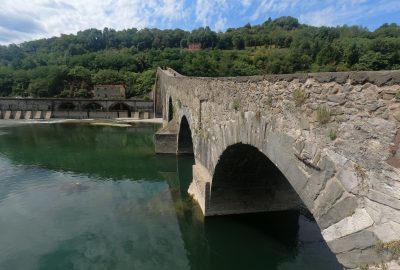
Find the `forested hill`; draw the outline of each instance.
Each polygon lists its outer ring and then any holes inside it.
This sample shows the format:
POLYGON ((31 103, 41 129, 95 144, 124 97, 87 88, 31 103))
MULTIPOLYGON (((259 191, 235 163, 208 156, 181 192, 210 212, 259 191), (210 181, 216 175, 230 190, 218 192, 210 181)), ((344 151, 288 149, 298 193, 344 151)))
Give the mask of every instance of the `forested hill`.
POLYGON ((381 70, 400 69, 400 26, 396 24, 385 24, 372 32, 363 27, 355 26, 329 27, 314 27, 298 23, 297 19, 290 17, 282 17, 275 20, 270 19, 262 24, 253 26, 248 24, 243 27, 229 29, 223 33, 214 32, 208 27, 196 29, 190 32, 178 29, 172 30, 146 29, 130 29, 121 31, 105 28, 104 30, 90 29, 69 35, 27 42, 18 45, 0 46, 0 96, 42 96, 83 97, 90 96, 90 90, 94 84, 122 83, 126 85, 129 96, 143 95, 150 90, 154 81, 154 74, 157 66, 170 67, 185 75, 202 76, 231 76, 276 73, 359 70, 381 70), (201 43, 202 51, 189 52, 184 49, 191 43, 201 43))

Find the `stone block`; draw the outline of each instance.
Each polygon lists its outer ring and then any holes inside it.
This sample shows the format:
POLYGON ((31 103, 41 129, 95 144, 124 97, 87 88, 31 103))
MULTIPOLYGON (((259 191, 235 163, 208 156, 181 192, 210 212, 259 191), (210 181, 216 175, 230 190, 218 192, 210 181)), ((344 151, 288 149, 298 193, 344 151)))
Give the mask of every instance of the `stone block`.
POLYGON ((32 118, 32 111, 26 111, 25 114, 24 119, 27 119, 25 120, 30 119, 32 118))
POLYGON ((356 209, 355 213, 351 216, 344 219, 322 231, 322 235, 327 242, 330 242, 339 238, 361 231, 373 225, 374 221, 365 209, 356 209))
POLYGON ((368 199, 365 199, 365 208, 369 214, 373 219, 375 223, 380 224, 386 223, 392 221, 397 222, 395 223, 400 223, 400 214, 399 210, 390 207, 379 203, 377 203, 368 199))
POLYGON ((351 269, 355 268, 359 269, 360 266, 371 265, 373 265, 381 262, 383 258, 380 254, 378 254, 375 248, 371 247, 363 250, 356 250, 350 251, 343 253, 337 254, 338 261, 347 269, 351 269))
POLYGON ((4 119, 7 120, 9 120, 11 116, 11 111, 6 111, 4 115, 4 119))
MULTIPOLYGON (((371 200, 390 207, 393 208, 400 210, 400 199, 393 197, 390 196, 386 194, 379 192, 375 190, 369 190, 367 197, 371 200)), ((398 192, 400 196, 400 189, 398 192)))
POLYGON ((323 215, 337 202, 344 192, 344 190, 342 186, 336 178, 332 178, 327 184, 325 188, 320 194, 315 201, 314 208, 312 212, 315 218, 320 217, 323 215))
POLYGON ((336 203, 330 207, 330 209, 325 213, 320 216, 317 216, 316 219, 321 229, 324 229, 338 222, 347 217, 351 216, 355 211, 357 207, 358 206, 356 197, 351 195, 347 194, 336 203))
POLYGON ((42 111, 35 111, 34 115, 34 119, 41 119, 42 117, 42 111))
POLYGON ((45 115, 45 119, 47 119, 47 120, 51 118, 52 116, 52 112, 51 111, 47 111, 45 115))
POLYGON ((139 112, 134 112, 130 115, 132 115, 132 118, 136 120, 140 119, 139 114, 139 112))
POLYGON ((19 120, 21 117, 21 111, 16 111, 14 117, 15 120, 19 120))
POLYGON ((365 230, 360 232, 352 234, 342 238, 337 239, 327 243, 331 250, 333 252, 336 254, 345 252, 350 251, 356 249, 363 250, 369 247, 374 247, 379 240, 377 236, 371 231, 367 230, 365 230))
POLYGON ((388 242, 395 241, 399 241, 400 239, 400 224, 392 221, 389 221, 389 222, 379 225, 374 226, 373 231, 381 241, 386 243, 388 242))

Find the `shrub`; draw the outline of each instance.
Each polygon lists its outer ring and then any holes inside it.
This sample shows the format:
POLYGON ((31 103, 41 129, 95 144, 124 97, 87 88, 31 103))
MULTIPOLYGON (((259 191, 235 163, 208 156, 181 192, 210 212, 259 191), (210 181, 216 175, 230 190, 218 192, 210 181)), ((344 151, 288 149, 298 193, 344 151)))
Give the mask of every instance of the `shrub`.
POLYGON ((273 98, 271 94, 269 94, 268 97, 265 102, 267 106, 271 106, 273 102, 273 98))
POLYGON ((330 129, 329 136, 332 141, 334 141, 337 137, 337 131, 334 129, 330 129))
POLYGON ((257 121, 260 121, 261 119, 261 113, 262 112, 258 111, 255 113, 255 117, 257 121))
POLYGON ((240 102, 237 100, 236 99, 233 103, 233 107, 237 112, 240 108, 240 102))
POLYGON ((307 97, 307 96, 306 92, 302 89, 298 89, 293 92, 293 98, 296 106, 298 107, 302 105, 305 101, 307 97))
POLYGON ((325 106, 321 106, 317 108, 317 119, 319 123, 324 124, 328 123, 331 117, 331 113, 329 108, 325 106))
POLYGON ((394 260, 400 258, 400 241, 393 241, 385 243, 381 241, 379 241, 376 245, 376 249, 378 253, 380 253, 389 252, 394 260))

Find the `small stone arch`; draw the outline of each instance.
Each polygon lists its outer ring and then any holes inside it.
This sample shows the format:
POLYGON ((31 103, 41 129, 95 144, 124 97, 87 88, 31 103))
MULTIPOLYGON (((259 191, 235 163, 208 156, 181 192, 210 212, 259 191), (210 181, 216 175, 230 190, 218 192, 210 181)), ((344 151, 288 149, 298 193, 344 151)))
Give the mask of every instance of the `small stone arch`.
POLYGON ((94 102, 92 102, 84 105, 84 109, 88 111, 103 111, 104 109, 104 108, 101 104, 94 102))
POLYGON ((109 111, 130 111, 130 106, 123 102, 116 102, 111 105, 110 104, 109 111))
POLYGON ((168 103, 168 122, 172 121, 174 112, 173 101, 172 103, 172 98, 170 95, 168 103))
POLYGON ((75 109, 76 107, 74 103, 72 102, 63 102, 58 106, 58 110, 61 111, 70 111, 75 109))
POLYGON ((185 115, 181 118, 178 135, 177 150, 177 154, 185 154, 192 155, 194 154, 193 145, 192 134, 190 126, 187 118, 185 115))

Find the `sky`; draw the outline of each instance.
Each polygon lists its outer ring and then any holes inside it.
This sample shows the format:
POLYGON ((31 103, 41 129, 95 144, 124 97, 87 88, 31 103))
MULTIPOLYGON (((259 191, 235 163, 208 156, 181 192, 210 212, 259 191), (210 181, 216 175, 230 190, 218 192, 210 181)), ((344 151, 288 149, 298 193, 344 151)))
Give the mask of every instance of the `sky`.
POLYGON ((282 16, 292 16, 298 18, 301 23, 317 26, 358 25, 364 26, 372 31, 384 23, 395 23, 400 24, 400 0, 2 0, 0 7, 0 44, 4 45, 37 39, 74 33, 91 28, 102 29, 106 27, 120 30, 134 27, 140 29, 147 27, 154 27, 162 29, 177 28, 188 30, 209 25, 214 31, 223 31, 231 27, 238 27, 249 23, 253 25, 266 21, 269 17, 273 19, 282 16))

